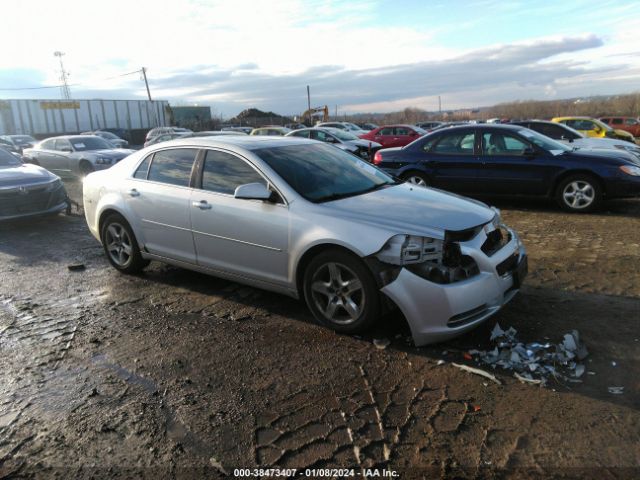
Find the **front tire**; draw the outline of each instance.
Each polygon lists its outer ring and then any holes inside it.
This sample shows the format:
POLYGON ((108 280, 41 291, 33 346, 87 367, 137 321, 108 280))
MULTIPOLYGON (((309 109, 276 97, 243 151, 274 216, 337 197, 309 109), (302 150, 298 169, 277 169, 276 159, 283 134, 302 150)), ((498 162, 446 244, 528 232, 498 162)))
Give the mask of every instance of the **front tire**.
POLYGON ((603 194, 601 184, 593 177, 586 174, 576 174, 563 179, 559 184, 556 190, 556 200, 560 206, 566 211, 575 213, 590 212, 597 210, 602 205, 603 194))
POLYGON ((341 333, 361 333, 372 327, 378 319, 380 308, 380 297, 376 283, 371 272, 359 258, 347 252, 335 248, 321 253, 311 261, 305 271, 303 284, 306 303, 316 319, 319 323, 341 333))
POLYGON ((127 221, 119 214, 110 214, 104 222, 101 233, 102 244, 108 259, 112 266, 121 272, 129 274, 138 273, 148 265, 149 261, 144 259, 141 255, 137 241, 133 232, 127 221))

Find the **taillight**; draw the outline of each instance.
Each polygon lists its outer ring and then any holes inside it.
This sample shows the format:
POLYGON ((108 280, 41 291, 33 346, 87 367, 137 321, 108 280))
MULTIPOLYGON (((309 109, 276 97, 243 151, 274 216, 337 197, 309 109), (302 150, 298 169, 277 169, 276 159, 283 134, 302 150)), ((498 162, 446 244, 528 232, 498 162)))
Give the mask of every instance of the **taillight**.
POLYGON ((374 156, 373 161, 373 162, 375 165, 379 165, 382 161, 382 156, 380 151, 377 151, 374 156))

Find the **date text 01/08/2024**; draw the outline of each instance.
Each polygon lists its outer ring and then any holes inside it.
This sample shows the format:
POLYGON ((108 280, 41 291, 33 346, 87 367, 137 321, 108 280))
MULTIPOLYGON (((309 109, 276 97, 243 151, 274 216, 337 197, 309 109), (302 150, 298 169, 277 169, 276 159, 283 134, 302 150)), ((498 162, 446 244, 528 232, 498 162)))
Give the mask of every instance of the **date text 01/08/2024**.
POLYGON ((400 475, 393 470, 371 468, 369 469, 316 469, 286 469, 272 468, 264 469, 234 469, 234 477, 238 478, 267 477, 289 477, 332 478, 347 478, 351 477, 372 478, 396 478, 400 475))

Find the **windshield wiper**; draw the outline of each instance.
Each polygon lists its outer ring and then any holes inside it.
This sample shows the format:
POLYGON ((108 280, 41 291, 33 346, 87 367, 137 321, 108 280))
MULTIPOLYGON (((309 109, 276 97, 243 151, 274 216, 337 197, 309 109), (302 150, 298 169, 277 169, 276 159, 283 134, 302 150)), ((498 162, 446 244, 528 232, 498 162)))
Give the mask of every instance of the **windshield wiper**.
POLYGON ((314 200, 316 203, 320 203, 324 202, 337 200, 354 196, 356 196, 371 192, 378 189, 391 185, 395 185, 397 183, 385 183, 381 184, 378 184, 363 190, 353 192, 343 193, 334 193, 324 196, 318 198, 314 200))

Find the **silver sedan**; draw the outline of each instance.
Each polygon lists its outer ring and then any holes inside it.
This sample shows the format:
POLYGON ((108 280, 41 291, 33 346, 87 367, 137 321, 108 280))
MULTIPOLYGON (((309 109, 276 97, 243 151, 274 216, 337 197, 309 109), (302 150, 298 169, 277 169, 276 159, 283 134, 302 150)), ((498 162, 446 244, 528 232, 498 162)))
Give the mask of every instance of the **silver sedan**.
POLYGON ((493 315, 518 292, 527 268, 526 252, 516 233, 502 224, 499 213, 484 204, 436 190, 398 182, 372 165, 330 145, 302 138, 228 137, 179 139, 141 150, 109 169, 87 175, 84 184, 84 210, 90 231, 102 243, 109 262, 123 273, 134 273, 156 260, 304 299, 318 322, 339 332, 354 333, 369 329, 387 310, 399 308, 406 317, 417 345, 443 340, 473 328, 493 315))

